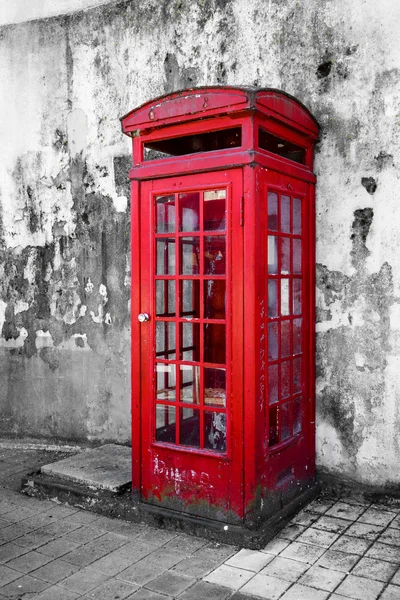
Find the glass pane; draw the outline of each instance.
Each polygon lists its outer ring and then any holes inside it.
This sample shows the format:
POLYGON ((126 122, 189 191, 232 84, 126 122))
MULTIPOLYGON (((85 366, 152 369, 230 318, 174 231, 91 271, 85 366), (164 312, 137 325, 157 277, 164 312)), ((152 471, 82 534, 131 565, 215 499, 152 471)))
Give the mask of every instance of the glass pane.
POLYGON ((302 363, 301 358, 297 358, 293 360, 293 393, 296 393, 301 391, 302 384, 301 361, 302 363))
POLYGON ((291 326, 291 322, 287 320, 281 322, 281 358, 285 358, 290 356, 291 352, 290 351, 290 340, 291 326))
POLYGON ((225 280, 206 280, 204 283, 204 318, 209 319, 225 319, 225 289, 226 285, 225 280))
POLYGON ((302 332, 302 320, 301 318, 299 319, 294 319, 293 324, 293 354, 298 354, 302 352, 301 336, 302 332))
POLYGON ((290 403, 286 403, 280 406, 280 441, 284 441, 290 437, 290 403))
POLYGON ((204 404, 210 406, 216 406, 222 408, 226 408, 226 373, 225 369, 208 368, 204 368, 204 404))
POLYGON ((175 280, 156 280, 156 316, 167 316, 171 317, 175 316, 175 280))
POLYGON ((179 194, 180 219, 179 230, 182 231, 199 231, 200 215, 200 196, 199 192, 190 192, 192 193, 179 194))
POLYGON ((180 239, 180 273, 192 275, 200 273, 200 244, 199 237, 185 237, 180 239))
POLYGON ((291 378, 290 369, 290 363, 291 362, 288 361, 281 363, 281 400, 290 396, 290 376, 291 378))
POLYGON ((278 365, 271 365, 268 369, 268 381, 269 403, 270 405, 276 403, 278 400, 278 365))
POLYGON ((225 329, 225 325, 219 324, 204 324, 204 362, 219 364, 224 364, 226 361, 226 350, 225 329))
POLYGON ((182 280, 180 283, 180 317, 184 316, 188 317, 199 318, 200 316, 200 282, 197 280, 182 280))
POLYGON ((282 194, 281 199, 281 213, 280 217, 281 225, 281 231, 288 233, 290 232, 290 197, 282 194))
POLYGON ((301 207, 301 199, 297 198, 293 198, 293 233, 295 234, 299 234, 299 236, 302 232, 302 228, 301 207))
POLYGON ((180 444, 195 447, 200 447, 200 416, 199 411, 191 408, 180 408, 180 444))
POLYGON ((156 249, 157 261, 156 274, 161 275, 171 275, 175 274, 175 238, 164 238, 162 239, 158 239, 156 243, 156 249))
POLYGON ((277 444, 279 440, 278 431, 278 407, 273 407, 269 409, 269 446, 273 446, 277 444))
POLYGON ((156 233, 169 233, 175 231, 175 203, 174 194, 169 196, 160 196, 156 198, 156 233))
POLYGON ((226 271, 226 259, 225 236, 206 236, 204 239, 204 273, 207 275, 224 275, 226 271))
POLYGON ((226 190, 216 190, 214 191, 208 191, 204 192, 204 230, 208 231, 219 230, 224 230, 226 227, 226 210, 225 206, 226 190))
POLYGON ((175 369, 175 365, 171 364, 165 364, 159 363, 155 365, 156 377, 156 396, 157 400, 175 401, 176 397, 175 388, 176 384, 175 369))
POLYGON ((226 429, 226 417, 225 413, 204 412, 204 447, 218 452, 222 452, 226 451, 226 438, 227 434, 226 429))
POLYGON ((301 314, 302 312, 302 280, 300 279, 294 279, 293 282, 293 313, 296 314, 301 314))
POLYGON ((268 280, 268 318, 274 318, 278 316, 278 299, 277 286, 278 282, 274 280, 268 280))
POLYGON ((200 403, 200 367, 189 365, 180 365, 180 401, 185 403, 198 404, 200 403))
POLYGON ((274 274, 278 274, 278 254, 277 250, 278 238, 275 236, 268 236, 268 273, 274 274))
POLYGON ((302 399, 301 397, 299 398, 295 398, 293 402, 293 434, 295 435, 301 432, 302 428, 302 399))
POLYGON ((290 274, 290 238, 281 238, 281 250, 280 259, 281 261, 280 266, 280 270, 281 274, 290 274))
POLYGON ((289 305, 289 280, 287 279, 282 279, 281 282, 281 315, 283 316, 287 316, 290 314, 289 305))
POLYGON ((293 239, 293 272, 296 273, 301 273, 302 271, 302 244, 301 239, 293 239))
POLYGON ((156 440, 164 442, 175 443, 176 441, 176 424, 175 407, 171 406, 161 405, 156 405, 156 440))
POLYGON ((274 192, 268 192, 268 229, 274 231, 278 231, 278 195, 274 192))
POLYGON ((272 361, 273 360, 277 360, 278 356, 278 322, 268 324, 268 359, 272 361))
POLYGON ((197 323, 181 323, 181 337, 180 342, 181 346, 180 351, 181 359, 185 361, 189 361, 200 362, 200 325, 197 323))
POLYGON ((171 360, 175 359, 176 355, 176 347, 175 322, 166 322, 162 321, 156 323, 156 354, 157 358, 167 359, 171 360))

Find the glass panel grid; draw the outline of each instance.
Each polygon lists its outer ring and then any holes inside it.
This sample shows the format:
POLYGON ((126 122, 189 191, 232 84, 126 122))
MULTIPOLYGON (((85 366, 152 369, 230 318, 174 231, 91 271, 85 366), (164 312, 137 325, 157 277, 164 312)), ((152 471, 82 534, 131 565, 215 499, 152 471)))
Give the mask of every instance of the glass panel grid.
POLYGON ((303 266, 302 253, 302 200, 287 193, 268 191, 268 242, 267 246, 268 272, 268 314, 267 318, 268 344, 268 384, 267 388, 268 398, 269 446, 273 447, 288 440, 302 432, 302 416, 304 412, 302 391, 304 380, 302 354, 303 338, 302 299, 303 285, 302 270, 303 266))
POLYGON ((226 234, 228 198, 225 189, 211 189, 204 191, 181 192, 174 194, 157 196, 155 200, 155 269, 154 273, 155 333, 155 355, 157 359, 155 378, 155 441, 168 443, 222 453, 227 451, 227 407, 228 387, 226 345, 226 316, 229 305, 228 289, 229 273, 227 258, 229 254, 228 240, 226 234))

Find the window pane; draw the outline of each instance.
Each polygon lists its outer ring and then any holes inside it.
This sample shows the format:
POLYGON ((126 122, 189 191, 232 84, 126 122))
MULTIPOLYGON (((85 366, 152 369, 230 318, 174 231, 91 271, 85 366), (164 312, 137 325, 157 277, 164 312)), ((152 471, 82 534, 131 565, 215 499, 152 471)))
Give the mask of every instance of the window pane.
POLYGON ((207 275, 224 275, 226 271, 226 259, 225 236, 206 236, 204 239, 204 273, 207 275))
POLYGON ((293 233, 295 234, 299 234, 299 236, 302 232, 302 228, 301 207, 301 199, 297 198, 293 198, 293 233))
POLYGON ((175 359, 176 355, 176 347, 175 322, 167 322, 161 321, 156 323, 156 354, 157 358, 167 359, 171 360, 175 359))
POLYGON ((278 282, 274 280, 268 280, 268 318, 274 318, 278 316, 278 299, 277 286, 278 282))
POLYGON ((278 254, 277 250, 278 238, 275 236, 268 236, 268 273, 274 274, 278 274, 278 254))
POLYGON ((271 407, 269 410, 269 446, 273 446, 277 444, 279 440, 278 429, 278 407, 271 407))
POLYGON ((200 367, 189 365, 180 365, 180 401, 185 403, 198 404, 200 403, 200 367))
POLYGON ((268 229, 272 231, 278 231, 278 195, 274 192, 268 192, 268 229))
POLYGON ((220 452, 226 451, 226 439, 227 435, 226 424, 226 415, 222 413, 209 412, 205 411, 204 416, 204 444, 205 448, 220 452))
POLYGON ((208 368, 204 368, 204 404, 210 406, 216 406, 222 408, 226 408, 226 373, 225 369, 208 368))
POLYGON ((157 265, 156 270, 156 274, 161 275, 171 275, 175 274, 175 238, 164 238, 162 239, 158 239, 156 245, 157 265))
POLYGON ((301 314, 302 312, 302 280, 300 279, 294 279, 293 282, 293 313, 296 314, 301 314))
POLYGON ((294 319, 293 324, 293 354, 298 354, 302 352, 302 346, 301 342, 302 334, 302 319, 300 318, 298 319, 294 319))
POLYGON ((156 280, 156 316, 168 316, 170 317, 175 316, 175 281, 171 280, 156 280))
POLYGON ((176 426, 175 407, 171 406, 162 405, 158 404, 156 407, 156 440, 164 442, 175 443, 176 441, 176 426))
POLYGON ((293 272, 296 273, 301 273, 302 271, 302 243, 300 239, 293 239, 293 272))
POLYGON ((204 230, 208 231, 219 230, 224 230, 226 227, 226 209, 225 204, 226 200, 226 190, 217 190, 213 191, 208 191, 204 192, 204 230))
POLYGON ((277 360, 278 356, 278 322, 268 324, 268 359, 272 361, 277 360))
POLYGON ((290 370, 290 363, 291 362, 288 361, 281 363, 281 400, 290 396, 290 379, 291 375, 290 370))
POLYGON ((287 316, 290 314, 289 305, 289 280, 287 279, 282 279, 281 282, 281 315, 283 316, 287 316))
POLYGON ((281 250, 280 259, 281 261, 280 266, 280 270, 281 274, 290 274, 290 238, 281 238, 280 243, 281 241, 281 250))
POLYGON ((280 217, 281 225, 281 231, 288 233, 290 232, 290 197, 282 194, 281 199, 281 213, 280 217))
POLYGON ((280 419, 280 442, 290 438, 290 403, 286 403, 282 405, 281 404, 279 413, 280 419))
POLYGON ((175 231, 175 203, 174 194, 169 196, 160 196, 156 198, 156 233, 169 233, 175 231))
POLYGON ((175 365, 171 364, 166 364, 158 363, 155 365, 156 377, 156 396, 157 400, 175 401, 176 397, 175 388, 176 384, 175 371, 175 365))
POLYGON ((191 408, 180 408, 180 444, 195 447, 200 447, 200 416, 199 411, 191 408))
POLYGON ((183 274, 195 275, 200 273, 200 244, 199 237, 185 237, 180 239, 180 273, 183 274))
POLYGON ((187 361, 200 362, 200 325, 197 323, 181 323, 180 355, 182 360, 187 361))
POLYGON ((281 322, 281 358, 285 358, 290 356, 291 352, 290 351, 290 340, 291 326, 291 322, 287 320, 281 322))
POLYGON ((200 196, 199 192, 192 192, 179 195, 180 218, 179 231, 199 231, 200 213, 200 196))
POLYGON ((293 402, 293 434, 295 435, 301 432, 302 428, 302 399, 301 397, 299 398, 295 398, 293 402))
POLYGON ((278 400, 278 365, 271 365, 268 369, 268 381, 269 403, 270 405, 276 403, 278 400))
POLYGON ((302 379, 301 366, 302 360, 299 356, 299 358, 295 358, 293 361, 293 393, 296 393, 301 391, 302 383, 302 379))
POLYGON ((180 316, 199 318, 200 316, 200 282, 197 280, 182 280, 180 283, 180 316))
POLYGON ((226 288, 225 280, 206 280, 204 283, 204 318, 211 319, 225 319, 225 286, 226 288))
POLYGON ((225 325, 215 324, 204 324, 204 361, 208 363, 224 364, 226 361, 226 350, 225 329, 225 325))

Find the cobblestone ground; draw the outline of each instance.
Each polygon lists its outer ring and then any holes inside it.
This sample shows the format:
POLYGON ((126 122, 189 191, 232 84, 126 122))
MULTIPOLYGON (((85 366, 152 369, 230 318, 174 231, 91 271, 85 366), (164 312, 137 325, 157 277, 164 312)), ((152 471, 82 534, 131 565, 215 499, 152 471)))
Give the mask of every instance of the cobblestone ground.
POLYGON ((248 600, 252 598, 263 598, 269 600, 338 600, 348 598, 359 600, 400 600, 400 505, 377 505, 341 499, 320 498, 308 506, 272 541, 261 551, 252 551, 214 543, 198 538, 107 518, 79 509, 23 496, 16 491, 21 476, 44 463, 60 458, 56 453, 0 449, 0 598, 51 600, 93 599, 100 600, 164 600, 175 598, 182 600, 248 600))

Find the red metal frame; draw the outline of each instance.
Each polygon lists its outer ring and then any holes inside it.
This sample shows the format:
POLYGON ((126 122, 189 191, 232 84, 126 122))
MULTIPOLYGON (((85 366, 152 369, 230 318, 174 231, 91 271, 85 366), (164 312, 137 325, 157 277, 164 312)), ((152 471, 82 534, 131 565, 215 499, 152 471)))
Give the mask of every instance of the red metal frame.
MULTIPOLYGON (((130 171, 132 190, 132 419, 133 487, 144 501, 194 514, 231 522, 244 521, 250 524, 273 513, 313 481, 315 466, 315 395, 314 391, 315 281, 315 177, 312 172, 313 148, 318 135, 318 126, 308 111, 294 99, 276 90, 260 90, 237 88, 204 88, 180 92, 149 102, 122 118, 123 131, 133 137, 134 168, 130 171), (155 240, 174 237, 176 247, 183 237, 200 237, 200 255, 204 256, 204 238, 222 235, 217 231, 155 233, 155 198, 163 194, 221 188, 228 189, 227 260, 231 270, 226 277, 229 300, 226 311, 227 357, 226 367, 232 371, 227 393, 228 446, 225 453, 204 448, 204 417, 206 409, 202 404, 204 382, 200 384, 200 404, 194 408, 200 416, 200 448, 180 444, 178 411, 175 437, 165 441, 156 440, 154 384, 155 322, 175 323, 179 342, 179 326, 185 319, 167 315, 156 317, 154 281, 175 281, 175 307, 179 306, 179 280, 199 280, 202 295, 206 275, 155 275, 155 240), (269 440, 268 363, 268 325, 272 325, 272 331, 293 331, 294 315, 268 319, 268 280, 301 281, 303 299, 302 370, 301 390, 295 393, 290 379, 289 419, 290 435, 274 444, 269 440), (145 161, 143 149, 146 143, 238 127, 243 131, 241 147, 145 161), (289 197, 293 222, 294 198, 302 198, 303 235, 293 231, 268 231, 268 191, 289 197), (258 147, 258 127, 306 150, 305 164, 299 164, 258 147), (268 235, 274 235, 281 245, 291 248, 288 274, 268 275, 268 235), (295 397, 303 398, 303 421, 301 431, 293 432, 295 397), (302 274, 295 277, 293 250, 302 239, 302 274), (150 313, 150 322, 139 325, 137 319, 139 312, 150 313)), ((271 362, 292 373, 294 358, 279 355, 271 362)), ((204 315, 201 307, 199 316, 189 322, 200 324, 199 347, 204 345, 203 331, 204 315)), ((173 402, 168 396, 157 403, 164 406, 184 406, 179 395, 173 402)), ((187 364, 178 356, 171 362, 169 356, 156 359, 159 364, 187 364)), ((202 356, 195 362, 201 374, 205 364, 202 356)), ((285 415, 285 409, 278 409, 278 419, 285 415)), ((224 413, 224 409, 211 409, 217 413, 224 413)), ((286 404, 281 398, 277 406, 286 404)), ((291 307, 293 291, 289 296, 291 307)))

